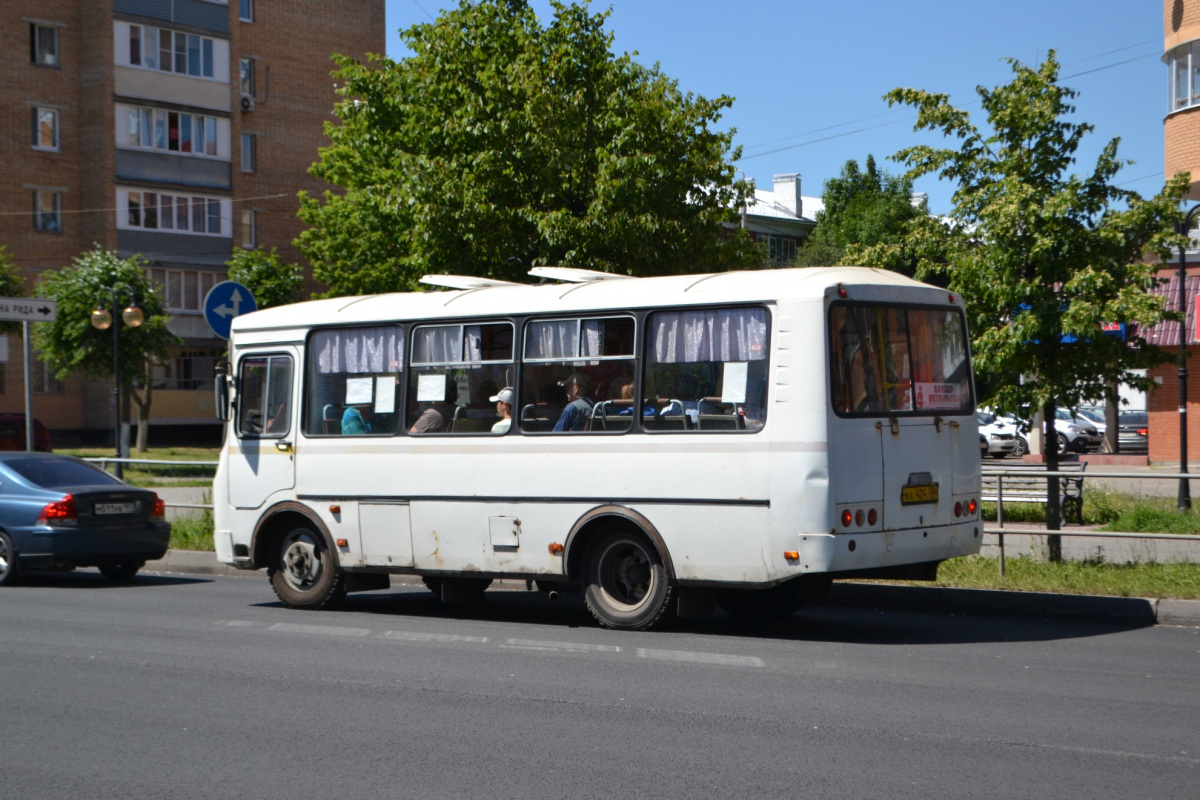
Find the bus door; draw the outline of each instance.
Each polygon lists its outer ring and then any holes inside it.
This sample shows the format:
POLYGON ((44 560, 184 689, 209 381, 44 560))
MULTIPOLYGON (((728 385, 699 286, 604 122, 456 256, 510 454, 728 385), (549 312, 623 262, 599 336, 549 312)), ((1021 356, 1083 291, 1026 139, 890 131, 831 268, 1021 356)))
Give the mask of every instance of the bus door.
POLYGON ((295 381, 297 354, 294 348, 284 348, 267 353, 245 353, 237 361, 234 425, 235 437, 230 445, 228 477, 230 502, 236 508, 256 508, 262 506, 274 493, 293 488, 295 481, 295 432, 298 424, 295 381))

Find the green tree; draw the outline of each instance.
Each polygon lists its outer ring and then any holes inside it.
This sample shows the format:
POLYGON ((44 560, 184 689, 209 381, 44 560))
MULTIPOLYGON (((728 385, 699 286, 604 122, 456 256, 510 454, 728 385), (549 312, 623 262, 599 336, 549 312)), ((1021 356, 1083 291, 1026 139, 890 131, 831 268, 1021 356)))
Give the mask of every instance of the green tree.
MULTIPOLYGON (((1003 87, 977 90, 990 131, 979 131, 966 112, 951 105, 946 95, 898 87, 885 99, 917 108, 916 130, 933 130, 958 140, 957 149, 921 145, 901 150, 894 158, 908 166, 907 179, 933 174, 957 184, 949 221, 923 215, 912 220, 903 245, 879 245, 868 252, 874 261, 885 262, 901 248, 919 257, 918 277, 941 277, 965 299, 976 366, 990 390, 983 400, 1006 410, 1042 409, 1047 443, 1056 442, 1053 423, 1057 406, 1075 407, 1085 398, 1104 397, 1116 404, 1111 387, 1123 382, 1148 391, 1152 382, 1132 372, 1161 362, 1168 356, 1133 332, 1126 341, 1102 333, 1103 323, 1154 324, 1165 317, 1162 298, 1146 293, 1155 282, 1155 266, 1142 260, 1147 251, 1165 257, 1178 238, 1172 230, 1189 178, 1177 175, 1149 200, 1112 183, 1125 162, 1117 157, 1118 138, 1105 144, 1088 174, 1069 173, 1091 125, 1069 121, 1076 92, 1058 84, 1059 66, 1053 51, 1037 69, 1010 60, 1014 79, 1003 87)), ((1052 491, 1048 516, 1057 528, 1057 491, 1052 491)), ((1047 447, 1047 466, 1058 467, 1054 444, 1047 447)))
MULTIPOLYGON (((926 213, 924 204, 914 205, 912 201, 912 179, 902 176, 894 176, 878 169, 873 156, 868 154, 864 172, 855 160, 847 161, 838 177, 826 181, 822 192, 823 210, 817 214, 817 227, 798 255, 797 265, 812 266, 853 263, 862 251, 855 248, 870 247, 884 243, 897 244, 903 242, 909 221, 926 213)), ((912 276, 917 261, 902 248, 890 252, 891 258, 885 267, 912 276)))
MULTIPOLYGON (((13 262, 6 246, 0 243, 0 296, 7 297, 24 297, 27 293, 21 269, 13 262)), ((15 334, 21 334, 23 327, 20 322, 5 322, 0 324, 0 335, 15 334)))
POLYGON ((295 302, 303 282, 303 270, 299 265, 282 263, 275 247, 268 252, 261 249, 249 250, 235 248, 234 254, 227 262, 229 279, 247 287, 254 296, 258 308, 263 309, 295 302))
POLYGON ((34 341, 46 366, 61 380, 78 371, 92 378, 103 379, 113 377, 114 335, 111 330, 98 330, 91 325, 91 313, 98 308, 112 309, 111 287, 129 286, 137 306, 143 311, 144 321, 139 327, 131 327, 117 319, 112 323, 120 326, 121 390, 137 404, 139 422, 137 448, 141 453, 146 450, 152 390, 148 372, 151 362, 167 360, 170 347, 181 343, 167 328, 167 318, 161 301, 146 277, 144 263, 138 256, 123 259, 97 245, 75 258, 71 267, 44 272, 38 286, 38 295, 57 301, 57 321, 35 325, 34 341))
POLYGON ((368 64, 337 56, 340 124, 326 126, 332 143, 310 171, 342 189, 319 199, 302 195, 300 216, 309 227, 297 242, 332 295, 414 289, 423 273, 464 273, 502 279, 523 279, 530 265, 558 264, 640 275, 761 266, 761 253, 744 232, 727 233, 718 223, 733 219, 749 187, 734 180, 732 134, 710 129, 733 100, 725 95, 712 100, 680 91, 676 81, 611 50, 613 35, 604 29, 607 13, 591 14, 584 4, 552 2, 553 19, 543 27, 526 0, 461 0, 458 7, 400 33, 413 55, 398 61, 372 55, 368 64))

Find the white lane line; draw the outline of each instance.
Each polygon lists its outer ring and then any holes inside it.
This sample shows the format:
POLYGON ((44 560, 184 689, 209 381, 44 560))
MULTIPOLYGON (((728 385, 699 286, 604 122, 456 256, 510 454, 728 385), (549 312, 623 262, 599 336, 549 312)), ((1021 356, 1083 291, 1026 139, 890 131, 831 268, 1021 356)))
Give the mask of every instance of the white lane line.
POLYGON ((388 631, 378 638, 393 640, 427 642, 472 643, 484 643, 488 641, 487 637, 469 636, 431 633, 396 631, 388 631))
POLYGON ((531 648, 553 650, 561 650, 571 652, 607 652, 612 653, 621 652, 621 648, 617 646, 582 643, 519 639, 507 639, 506 645, 512 647, 531 648))
POLYGON ((672 661, 730 666, 753 667, 758 668, 765 667, 765 663, 757 657, 753 657, 671 650, 663 650, 644 648, 637 648, 638 657, 655 660, 672 661))
POLYGON ((255 625, 255 622, 243 620, 226 620, 219 623, 230 627, 251 627, 255 625))
POLYGON ((368 629, 289 623, 277 623, 270 626, 270 630, 292 633, 317 634, 347 637, 366 637, 372 632, 368 629))

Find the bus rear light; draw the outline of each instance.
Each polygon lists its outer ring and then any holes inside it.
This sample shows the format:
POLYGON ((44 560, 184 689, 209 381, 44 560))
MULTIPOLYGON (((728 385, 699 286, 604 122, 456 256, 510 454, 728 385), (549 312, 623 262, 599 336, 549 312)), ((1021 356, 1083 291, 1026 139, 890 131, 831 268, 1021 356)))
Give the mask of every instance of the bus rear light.
POLYGON ((956 518, 962 516, 963 508, 961 501, 955 503, 954 510, 954 515, 956 518))
POLYGON ((857 526, 861 527, 863 524, 865 519, 865 515, 862 509, 859 509, 855 515, 855 522, 857 526))
POLYGON ((867 516, 868 524, 872 526, 876 524, 878 517, 877 511, 874 509, 870 509, 867 516))
POLYGON ((841 519, 843 527, 849 528, 852 522, 853 518, 852 512, 848 509, 847 509, 842 512, 841 519))
POLYGON ((60 500, 47 504, 41 511, 36 521, 44 526, 76 525, 78 521, 77 508, 73 494, 67 494, 60 500))
POLYGON ((968 504, 968 513, 973 516, 976 512, 978 507, 976 499, 972 497, 968 504))
POLYGON ((552 554, 561 554, 563 551, 563 546, 561 543, 553 542, 548 545, 548 551, 552 554))
POLYGON ((785 551, 784 556, 785 560, 794 561, 799 559, 799 551, 785 551))

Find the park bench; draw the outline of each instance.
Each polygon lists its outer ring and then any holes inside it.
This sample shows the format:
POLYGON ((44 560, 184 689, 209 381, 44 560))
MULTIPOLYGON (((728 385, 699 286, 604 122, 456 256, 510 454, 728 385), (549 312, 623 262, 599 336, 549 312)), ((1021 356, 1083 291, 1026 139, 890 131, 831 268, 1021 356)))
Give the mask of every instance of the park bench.
MULTIPOLYGON (((985 501, 998 502, 1000 498, 1000 473, 1008 473, 1003 476, 1003 503, 1047 503, 1048 482, 1045 464, 1023 464, 986 467, 982 469, 982 482, 981 499, 985 501)), ((1087 463, 1068 462, 1059 465, 1058 472, 1078 472, 1078 476, 1059 477, 1060 505, 1063 523, 1083 524, 1083 483, 1087 463)))

